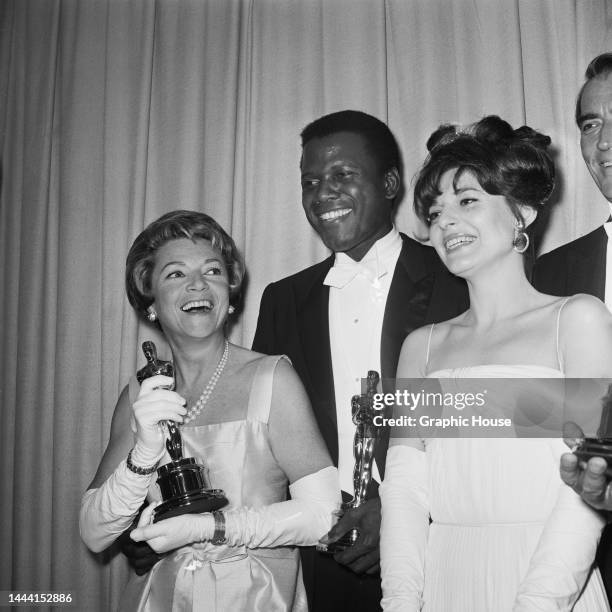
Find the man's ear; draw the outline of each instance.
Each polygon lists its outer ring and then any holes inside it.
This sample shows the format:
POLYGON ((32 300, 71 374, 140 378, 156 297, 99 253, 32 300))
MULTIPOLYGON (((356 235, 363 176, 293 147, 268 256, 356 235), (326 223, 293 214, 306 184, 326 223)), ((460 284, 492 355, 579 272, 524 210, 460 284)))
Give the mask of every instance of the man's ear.
POLYGON ((385 172, 384 181, 385 198, 389 199, 394 199, 400 189, 401 181, 398 169, 396 167, 392 167, 385 172))
POLYGON ((537 210, 533 207, 525 205, 519 205, 519 210, 522 218, 524 222, 524 227, 527 227, 532 224, 535 220, 537 216, 537 210))

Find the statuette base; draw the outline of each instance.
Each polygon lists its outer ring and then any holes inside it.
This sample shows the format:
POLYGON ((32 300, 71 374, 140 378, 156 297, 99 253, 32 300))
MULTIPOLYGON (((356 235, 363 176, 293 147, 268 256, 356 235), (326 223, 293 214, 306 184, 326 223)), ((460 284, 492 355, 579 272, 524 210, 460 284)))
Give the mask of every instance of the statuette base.
POLYGON ((160 467, 157 472, 158 476, 157 483, 159 487, 164 501, 154 509, 154 522, 183 514, 209 512, 219 509, 226 505, 228 501, 223 491, 219 489, 211 489, 206 474, 206 468, 202 465, 198 464, 194 458, 190 457, 173 461, 160 467))

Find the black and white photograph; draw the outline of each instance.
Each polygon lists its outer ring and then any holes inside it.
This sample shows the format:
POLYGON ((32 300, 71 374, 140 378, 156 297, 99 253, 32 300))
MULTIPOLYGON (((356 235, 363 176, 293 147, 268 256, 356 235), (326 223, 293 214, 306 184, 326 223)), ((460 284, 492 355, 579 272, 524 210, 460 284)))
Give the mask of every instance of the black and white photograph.
POLYGON ((0 608, 100 612, 610 612, 612 607, 612 239, 612 0, 0 0, 0 608))

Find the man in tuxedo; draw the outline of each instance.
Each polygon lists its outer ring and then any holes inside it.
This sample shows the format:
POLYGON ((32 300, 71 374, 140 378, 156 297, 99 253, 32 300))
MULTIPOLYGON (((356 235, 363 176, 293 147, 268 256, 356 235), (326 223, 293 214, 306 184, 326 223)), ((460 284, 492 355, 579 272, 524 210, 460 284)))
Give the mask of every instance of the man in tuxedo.
MULTIPOLYGON (((361 392, 361 380, 370 369, 380 372, 383 378, 394 378, 402 341, 411 331, 427 323, 448 319, 467 308, 467 292, 463 281, 449 274, 439 261, 435 251, 397 232, 392 222, 395 201, 402 184, 399 146, 386 124, 365 113, 346 110, 321 117, 302 130, 302 204, 308 221, 333 254, 323 261, 266 287, 262 297, 253 349, 264 353, 289 355, 306 388, 322 434, 338 470, 345 500, 353 493, 353 439, 355 427, 351 420, 351 397, 361 392)), ((329 535, 333 540, 355 526, 361 535, 354 547, 331 557, 309 548, 302 551, 304 579, 311 611, 370 611, 380 609, 379 541, 380 505, 377 490, 383 472, 389 432, 384 432, 377 446, 373 476, 366 504, 346 512, 329 535)), ((425 359, 425 355, 414 355, 415 359, 425 359)))
MULTIPOLYGON (((608 222, 593 231, 540 257, 534 266, 533 283, 539 291, 560 296, 586 293, 599 297, 612 311, 612 255, 608 254, 609 234, 612 230, 612 223, 608 222)), ((585 73, 586 80, 577 97, 575 117, 580 133, 582 156, 593 179, 612 209, 612 53, 604 53, 592 59, 585 73)), ((605 474, 606 462, 601 458, 592 458, 583 470, 574 455, 566 454, 561 461, 561 475, 564 481, 575 489, 586 502, 598 509, 612 511, 612 492, 605 474)), ((612 530, 608 527, 604 532, 598 552, 598 560, 609 599, 612 600, 612 530)))
MULTIPOLYGON (((540 257, 535 264, 533 279, 534 285, 541 291, 555 295, 591 294, 606 302, 612 308, 612 262, 607 262, 607 251, 609 226, 606 224, 587 234, 540 257)), ((605 53, 592 60, 586 71, 586 81, 579 93, 576 105, 576 122, 580 131, 581 151, 589 172, 603 195, 612 207, 612 143, 612 53, 605 53)))

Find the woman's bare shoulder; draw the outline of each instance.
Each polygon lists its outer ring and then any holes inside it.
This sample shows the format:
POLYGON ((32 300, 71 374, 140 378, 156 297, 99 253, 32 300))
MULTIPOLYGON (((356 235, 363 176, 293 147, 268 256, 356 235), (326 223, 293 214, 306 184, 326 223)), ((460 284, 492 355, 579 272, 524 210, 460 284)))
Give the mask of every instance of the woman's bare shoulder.
POLYGON ((290 359, 286 356, 276 355, 268 355, 247 349, 236 345, 232 345, 232 349, 235 353, 234 367, 236 368, 236 374, 242 374, 245 376, 253 375, 256 370, 260 367, 265 360, 277 359, 277 363, 275 369, 275 376, 291 376, 294 372, 290 359))
POLYGON ((564 298, 559 298, 557 302, 561 311, 560 315, 563 321, 567 323, 578 321, 584 324, 593 324, 604 323, 608 321, 612 321, 612 316, 605 305, 601 300, 594 296, 586 294, 577 294, 573 296, 564 298))
POLYGON ((399 358, 397 369, 397 377, 409 378, 411 377, 424 376, 426 367, 428 347, 434 326, 431 324, 417 329, 410 333, 403 342, 399 358))
POLYGON ((429 324, 421 327, 411 332, 404 341, 402 351, 405 345, 409 348, 427 347, 434 337, 437 339, 445 337, 456 325, 463 325, 466 313, 463 313, 452 319, 433 324, 429 324))
POLYGON ((567 339, 578 338, 585 338, 602 333, 602 338, 609 334, 612 329, 612 316, 603 302, 594 296, 585 294, 577 294, 570 297, 558 299, 557 318, 560 337, 567 339))
POLYGON ((558 329, 559 349, 563 356, 564 369, 567 376, 574 377, 608 377, 612 376, 611 366, 612 362, 612 316, 605 305, 598 298, 584 294, 578 294, 563 301, 559 307, 558 329))

